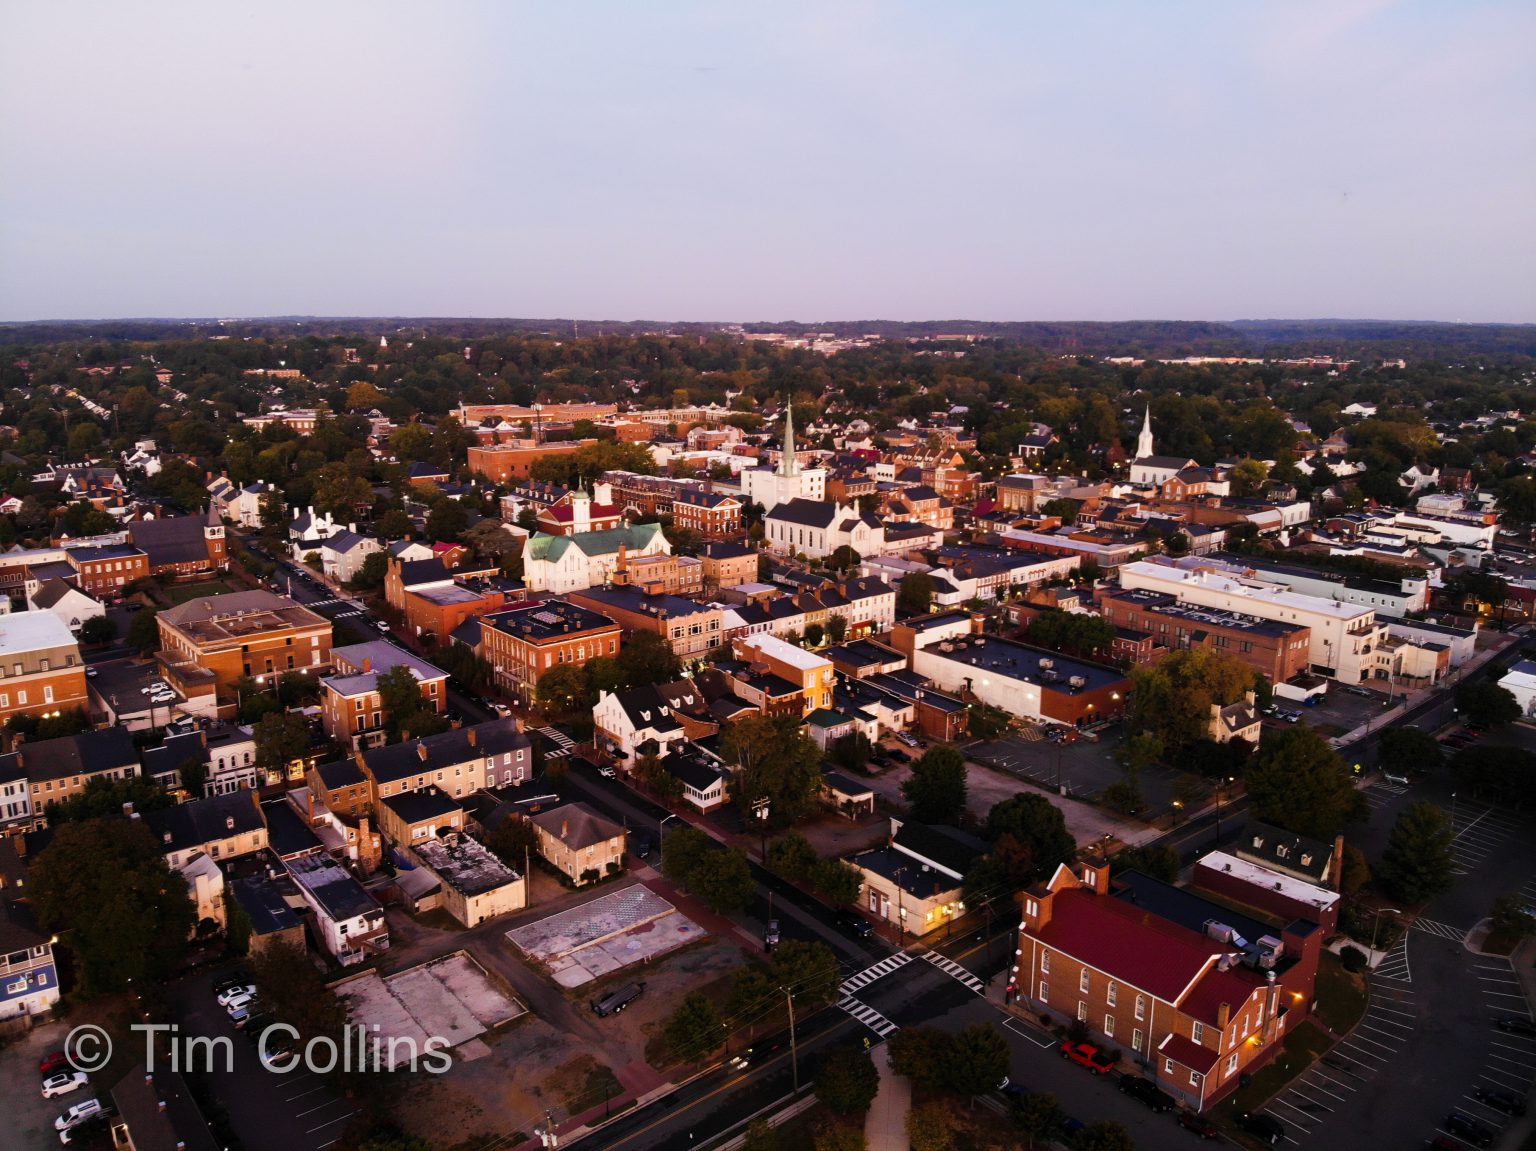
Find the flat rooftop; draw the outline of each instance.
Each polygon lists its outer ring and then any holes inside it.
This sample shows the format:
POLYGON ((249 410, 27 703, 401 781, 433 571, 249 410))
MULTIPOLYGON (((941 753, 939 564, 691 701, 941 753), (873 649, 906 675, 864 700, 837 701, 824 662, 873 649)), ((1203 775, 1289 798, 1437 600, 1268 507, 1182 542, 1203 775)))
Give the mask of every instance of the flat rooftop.
POLYGON ((264 633, 294 629, 332 629, 330 621, 289 599, 260 589, 199 598, 162 611, 157 618, 172 625, 200 645, 239 642, 264 633))
POLYGON ((495 890, 519 880, 520 876, 480 843, 465 835, 455 834, 413 845, 412 850, 444 883, 468 897, 495 890))
POLYGON ((1263 888, 1275 891, 1292 900, 1309 905, 1319 913, 1339 903, 1340 894, 1332 890, 1221 851, 1213 851, 1199 859, 1197 863, 1263 888))
POLYGON ((1104 593, 1103 599, 1139 606, 1158 615, 1184 620, 1199 625, 1242 631, 1279 638, 1285 638, 1310 629, 1305 625, 1266 619, 1260 617, 1209 607, 1180 603, 1172 594, 1138 589, 1104 593))
POLYGON ((962 663, 1003 676, 1039 683, 1043 688, 1060 692, 1089 691, 1124 683, 1127 677, 1120 670, 1065 657, 1059 653, 996 637, 972 635, 958 638, 948 644, 931 644, 921 650, 925 653, 962 663), (1074 678, 1083 682, 1074 684, 1074 678))

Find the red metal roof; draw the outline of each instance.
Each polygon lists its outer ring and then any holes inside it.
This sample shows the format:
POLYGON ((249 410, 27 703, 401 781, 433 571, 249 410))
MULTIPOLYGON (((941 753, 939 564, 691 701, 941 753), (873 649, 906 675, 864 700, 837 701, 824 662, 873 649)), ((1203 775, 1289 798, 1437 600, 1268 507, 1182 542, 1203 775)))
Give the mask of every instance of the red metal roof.
POLYGON ((1219 1062, 1220 1052, 1196 1043, 1188 1037, 1177 1034, 1171 1034, 1158 1046, 1159 1053, 1192 1070, 1208 1075, 1212 1068, 1219 1062))

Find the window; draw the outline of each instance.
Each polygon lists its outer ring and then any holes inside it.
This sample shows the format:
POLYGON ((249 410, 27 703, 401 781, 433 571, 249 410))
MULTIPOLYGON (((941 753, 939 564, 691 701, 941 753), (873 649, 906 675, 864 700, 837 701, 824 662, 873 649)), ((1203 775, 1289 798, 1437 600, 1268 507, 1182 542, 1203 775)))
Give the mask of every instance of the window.
POLYGON ((50 670, 50 663, 49 659, 45 657, 40 659, 40 670, 45 672, 50 670))
POLYGON ((1165 1057, 1164 1064, 1164 1073, 1171 1076, 1174 1072, 1174 1063, 1172 1059, 1165 1057))
POLYGON ((1108 985, 1106 1002, 1108 1007, 1113 1007, 1117 1006, 1117 984, 1112 980, 1108 985))
POLYGON ((1080 972, 1079 983, 1079 988, 1080 992, 1087 993, 1090 989, 1090 975, 1088 970, 1085 966, 1080 972))
MULTIPOLYGON (((1033 917, 1038 915, 1038 904, 1036 900, 1032 899, 1026 899, 1024 904, 1026 914, 1033 917)), ((1048 956, 1045 958, 1048 960, 1048 956)))
POLYGON ((1191 1071, 1190 1076, 1190 1084, 1198 1089, 1203 1084, 1203 1075, 1195 1071, 1191 1071))
POLYGON ((1104 1021, 1104 1033, 1106 1037, 1113 1037, 1115 1033, 1115 1017, 1112 1015, 1106 1015, 1104 1021))
POLYGON ((45 685, 43 690, 44 692, 44 703, 54 703, 54 691, 53 686, 45 685))
POLYGON ((1046 1004, 1049 1000, 1049 986, 1047 982, 1042 980, 1039 986, 1039 1001, 1046 1004))
POLYGON ((1051 953, 1048 951, 1042 951, 1040 961, 1040 968, 1042 973, 1048 974, 1050 970, 1051 953))
POLYGON ((1191 1037, 1196 1044, 1202 1044, 1204 1035, 1204 1027, 1202 1023, 1196 1021, 1192 1023, 1192 1030, 1191 1037))
POLYGON ((1236 1072, 1238 1064, 1238 1053, 1234 1052, 1228 1058, 1226 1065, 1226 1071, 1225 1073, 1228 1077, 1236 1072))
POLYGON ((1088 1006, 1086 1001, 1079 1001, 1077 1012, 1077 1018, 1081 1021, 1086 1022, 1088 1017, 1088 1006))
POLYGON ((1133 1029, 1132 1044, 1133 1050, 1140 1051, 1144 1045, 1144 1032, 1139 1029, 1133 1029))
POLYGON ((1138 1020, 1144 1020, 1146 1012, 1146 997, 1138 994, 1136 998, 1135 1007, 1135 1018, 1138 1020))

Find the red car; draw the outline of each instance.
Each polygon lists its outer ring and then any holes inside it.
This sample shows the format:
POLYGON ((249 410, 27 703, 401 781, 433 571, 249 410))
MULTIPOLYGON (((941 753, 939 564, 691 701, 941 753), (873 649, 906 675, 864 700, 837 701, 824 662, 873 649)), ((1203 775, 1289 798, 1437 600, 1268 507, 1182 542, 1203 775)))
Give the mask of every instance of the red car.
POLYGON ((1075 1043, 1068 1041, 1061 1043, 1060 1052, 1062 1057, 1080 1065, 1099 1075, 1107 1074, 1117 1064, 1107 1056, 1096 1046, 1090 1043, 1075 1043))
POLYGON ((62 1051, 55 1051, 44 1056, 40 1059, 38 1069, 40 1074, 48 1076, 58 1072, 72 1069, 69 1065, 67 1055, 62 1051))

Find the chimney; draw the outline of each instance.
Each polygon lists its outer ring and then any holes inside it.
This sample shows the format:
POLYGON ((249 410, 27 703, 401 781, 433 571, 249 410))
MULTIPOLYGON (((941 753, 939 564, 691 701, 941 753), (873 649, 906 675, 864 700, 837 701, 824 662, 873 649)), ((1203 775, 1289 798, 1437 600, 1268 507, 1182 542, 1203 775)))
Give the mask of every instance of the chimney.
POLYGON ((563 819, 561 826, 561 839, 564 840, 568 837, 568 820, 563 819))
POLYGON ((312 788, 307 788, 305 792, 306 798, 306 810, 307 822, 313 825, 313 812, 314 796, 312 788))
POLYGON ((467 729, 467 738, 469 746, 473 748, 477 746, 477 733, 475 728, 472 726, 467 729))
POLYGON ((429 757, 429 752, 424 743, 419 742, 417 749, 419 758, 422 762, 426 762, 429 757))
POLYGON ((1230 1019, 1231 1007, 1229 1003, 1224 1002, 1219 1005, 1217 1019, 1218 1027, 1224 1031, 1228 1026, 1230 1019))
POLYGON ((362 672, 366 674, 372 671, 372 662, 371 657, 364 657, 361 667, 362 672))

